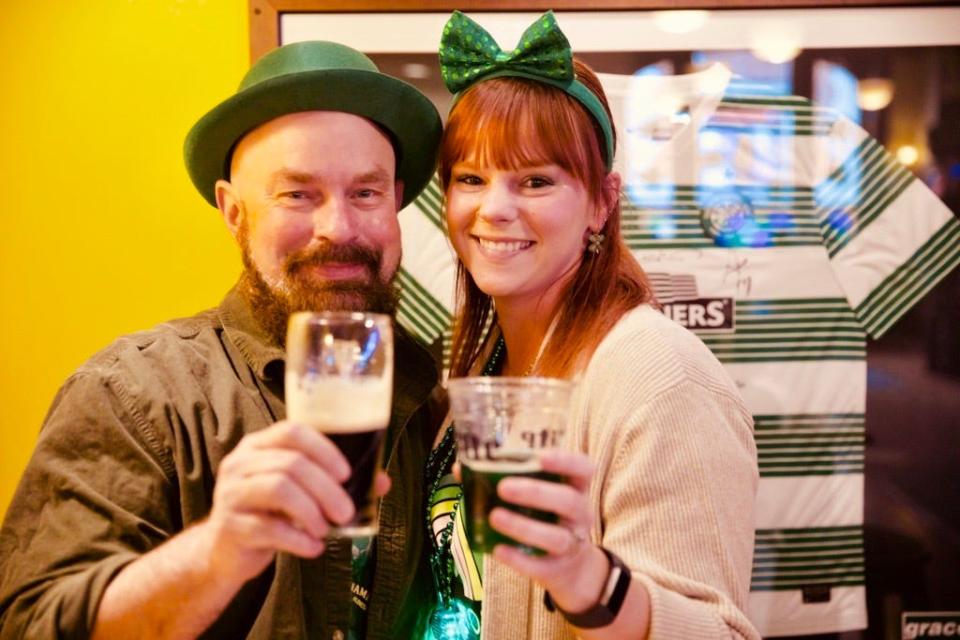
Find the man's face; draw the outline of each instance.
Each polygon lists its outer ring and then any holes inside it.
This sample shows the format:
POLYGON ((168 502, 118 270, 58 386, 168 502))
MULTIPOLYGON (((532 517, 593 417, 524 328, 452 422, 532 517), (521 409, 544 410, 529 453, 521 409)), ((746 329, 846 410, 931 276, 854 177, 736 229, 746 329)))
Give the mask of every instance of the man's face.
POLYGON ((400 262, 401 243, 397 211, 402 198, 402 185, 395 180, 395 154, 387 136, 366 119, 347 113, 312 111, 283 116, 258 127, 242 139, 233 153, 230 183, 222 181, 217 184, 218 205, 241 247, 246 268, 245 287, 261 320, 281 345, 287 316, 294 311, 328 309, 392 312, 396 302, 392 282, 400 262))

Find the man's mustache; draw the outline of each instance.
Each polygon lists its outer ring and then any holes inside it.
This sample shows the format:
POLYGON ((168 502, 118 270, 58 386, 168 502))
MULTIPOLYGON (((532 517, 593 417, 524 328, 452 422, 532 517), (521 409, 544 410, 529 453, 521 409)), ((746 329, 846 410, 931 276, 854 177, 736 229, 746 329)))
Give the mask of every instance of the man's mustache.
POLYGON ((382 257, 382 252, 356 244, 334 244, 327 242, 307 250, 302 250, 290 255, 285 262, 284 271, 289 275, 293 275, 299 270, 306 267, 316 267, 331 263, 343 263, 360 264, 366 267, 371 278, 376 278, 379 274, 382 257))

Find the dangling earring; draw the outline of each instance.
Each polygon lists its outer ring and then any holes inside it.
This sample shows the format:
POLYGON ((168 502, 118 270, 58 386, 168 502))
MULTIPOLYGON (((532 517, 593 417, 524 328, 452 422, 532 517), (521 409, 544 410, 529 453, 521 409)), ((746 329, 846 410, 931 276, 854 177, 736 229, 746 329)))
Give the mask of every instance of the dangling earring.
POLYGON ((598 231, 592 231, 588 237, 589 246, 588 247, 588 251, 595 255, 599 254, 606 236, 598 231))

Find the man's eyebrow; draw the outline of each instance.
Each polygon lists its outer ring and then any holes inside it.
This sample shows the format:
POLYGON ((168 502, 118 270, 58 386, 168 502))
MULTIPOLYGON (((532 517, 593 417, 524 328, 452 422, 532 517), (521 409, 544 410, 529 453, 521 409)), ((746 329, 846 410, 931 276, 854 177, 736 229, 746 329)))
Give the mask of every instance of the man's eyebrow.
POLYGON ((392 182, 392 178, 387 170, 381 168, 372 171, 360 174, 354 177, 354 182, 360 184, 380 184, 392 182))
POLYGON ((306 185, 316 181, 316 176, 310 173, 286 169, 280 169, 271 174, 270 178, 267 183, 268 190, 273 190, 281 183, 292 183, 300 185, 306 185))

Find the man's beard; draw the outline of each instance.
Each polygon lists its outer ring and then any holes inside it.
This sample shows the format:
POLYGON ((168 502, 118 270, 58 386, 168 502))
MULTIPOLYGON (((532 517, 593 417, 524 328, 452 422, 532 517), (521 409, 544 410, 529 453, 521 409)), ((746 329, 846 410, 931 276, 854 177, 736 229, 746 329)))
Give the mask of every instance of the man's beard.
POLYGON ((365 311, 394 315, 398 301, 398 293, 394 283, 395 275, 387 282, 381 281, 382 252, 355 244, 335 245, 325 241, 313 249, 296 252, 285 259, 282 268, 282 281, 275 284, 268 283, 253 263, 249 245, 248 227, 244 220, 238 233, 244 267, 240 290, 246 299, 260 325, 277 345, 284 346, 289 315, 298 311, 365 311), (368 272, 366 281, 318 281, 304 277, 307 270, 327 263, 347 263, 363 265, 368 272))

